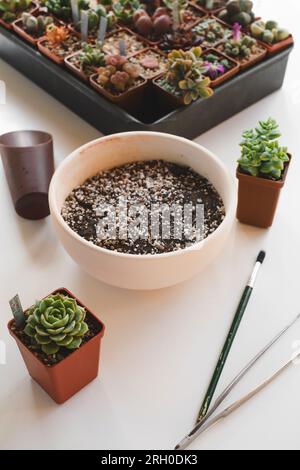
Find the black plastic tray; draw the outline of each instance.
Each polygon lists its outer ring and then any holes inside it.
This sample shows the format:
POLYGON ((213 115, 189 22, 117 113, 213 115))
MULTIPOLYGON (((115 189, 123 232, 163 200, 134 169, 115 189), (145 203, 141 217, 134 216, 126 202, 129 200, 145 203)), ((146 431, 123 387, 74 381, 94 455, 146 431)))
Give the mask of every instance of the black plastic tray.
MULTIPOLYGON (((182 136, 192 139, 220 123, 278 89, 282 86, 288 61, 292 46, 273 56, 268 57, 262 62, 236 76, 216 89, 213 97, 206 100, 199 100, 188 106, 178 109, 167 115, 160 117, 148 113, 138 118, 130 115, 122 109, 108 101, 61 66, 56 65, 12 32, 6 30, 0 26, 0 57, 29 78, 104 134, 114 133, 123 131, 142 130, 165 132, 182 136)), ((142 110, 151 109, 151 100, 145 100, 141 107, 142 110)))

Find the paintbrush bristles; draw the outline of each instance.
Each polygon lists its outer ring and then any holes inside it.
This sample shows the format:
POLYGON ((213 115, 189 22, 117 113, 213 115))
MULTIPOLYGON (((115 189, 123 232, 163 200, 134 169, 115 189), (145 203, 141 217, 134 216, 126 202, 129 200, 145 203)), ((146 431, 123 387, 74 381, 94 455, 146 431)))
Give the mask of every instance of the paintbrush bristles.
POLYGON ((266 254, 266 252, 264 251, 260 251, 260 252, 257 258, 257 262, 260 262, 262 264, 264 261, 266 254))

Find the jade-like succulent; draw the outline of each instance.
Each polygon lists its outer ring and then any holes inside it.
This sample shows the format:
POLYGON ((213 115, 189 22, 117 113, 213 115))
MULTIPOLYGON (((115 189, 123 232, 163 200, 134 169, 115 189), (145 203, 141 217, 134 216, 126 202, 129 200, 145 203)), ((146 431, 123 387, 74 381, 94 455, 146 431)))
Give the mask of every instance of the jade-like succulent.
MULTIPOLYGON (((49 12, 51 13, 58 18, 63 20, 66 21, 72 21, 72 15, 71 0, 43 0, 43 5, 47 7, 49 12)), ((78 0, 78 6, 79 10, 88 10, 89 8, 89 1, 87 0, 78 0)))
POLYGON ((85 69, 89 67, 97 67, 104 66, 105 64, 105 56, 102 50, 102 44, 98 42, 95 46, 90 44, 85 43, 81 52, 79 55, 79 60, 83 69, 85 69))
POLYGON ((36 17, 28 13, 24 12, 23 13, 21 19, 24 30, 31 35, 33 35, 40 36, 45 34, 48 25, 53 24, 54 21, 52 17, 40 15, 36 17))
POLYGON ((38 302, 29 310, 24 331, 28 336, 32 338, 32 343, 40 348, 45 354, 50 355, 58 353, 60 348, 77 349, 81 345, 83 336, 87 333, 89 329, 85 321, 86 312, 84 308, 79 306, 74 298, 61 294, 51 295, 43 300, 38 302))
POLYGON ((188 51, 176 50, 170 52, 168 56, 167 71, 166 76, 162 78, 161 83, 164 88, 171 93, 175 93, 175 95, 183 96, 184 100, 184 104, 188 105, 200 97, 206 98, 211 96, 213 92, 209 86, 211 82, 210 78, 204 76, 206 69, 202 56, 202 51, 201 47, 194 47, 188 51))
POLYGON ((285 165, 289 160, 288 152, 286 147, 280 147, 278 139, 281 135, 279 131, 279 127, 277 123, 274 119, 270 118, 266 121, 260 121, 258 126, 256 129, 245 131, 242 136, 243 140, 240 145, 242 150, 240 159, 238 161, 240 169, 244 172, 252 176, 256 176, 279 180, 282 176, 282 172, 284 171, 285 165))
POLYGON ((225 9, 220 12, 218 16, 220 19, 230 24, 238 23, 244 27, 250 25, 255 19, 255 15, 253 11, 253 2, 250 0, 231 0, 226 4, 225 9))
POLYGON ((0 0, 0 15, 4 22, 11 23, 17 19, 18 15, 19 14, 25 11, 30 7, 31 1, 32 0, 0 0))
POLYGON ((277 43, 286 39, 290 36, 290 32, 286 29, 279 27, 278 23, 274 21, 269 21, 265 22, 261 20, 258 20, 252 23, 250 27, 251 33, 255 38, 259 39, 268 44, 273 44, 277 43))
POLYGON ((135 11, 141 8, 141 4, 139 0, 118 0, 115 2, 113 2, 112 7, 114 13, 118 20, 122 21, 124 23, 131 23, 134 15, 135 11))
POLYGON ((126 57, 118 55, 111 55, 106 58, 106 66, 98 68, 98 75, 97 79, 98 83, 106 89, 108 89, 114 93, 122 93, 126 91, 130 88, 135 84, 135 80, 140 76, 141 70, 139 66, 135 64, 128 62, 126 57))

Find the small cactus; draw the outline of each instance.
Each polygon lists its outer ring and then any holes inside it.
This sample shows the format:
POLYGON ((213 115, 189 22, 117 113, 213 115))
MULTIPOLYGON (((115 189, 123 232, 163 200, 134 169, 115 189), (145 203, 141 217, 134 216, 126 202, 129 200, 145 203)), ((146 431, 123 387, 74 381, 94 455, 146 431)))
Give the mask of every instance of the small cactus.
POLYGON ((279 27, 278 23, 272 20, 265 22, 261 20, 257 20, 250 26, 251 34, 257 39, 259 39, 268 44, 273 44, 277 43, 286 39, 290 36, 290 32, 286 29, 279 27))
POLYGON ((36 17, 28 13, 24 12, 21 17, 24 30, 30 34, 33 35, 40 36, 45 34, 48 25, 53 24, 53 18, 49 16, 43 16, 41 15, 36 17))
POLYGON ((257 46, 257 42, 255 39, 245 35, 240 40, 232 39, 228 40, 224 45, 224 52, 229 56, 235 58, 249 58, 251 54, 255 51, 255 47, 257 46))
POLYGON ((50 355, 58 353, 60 348, 75 349, 79 348, 82 342, 82 338, 89 330, 88 325, 84 322, 86 314, 85 309, 77 304, 76 300, 68 296, 60 294, 51 295, 43 300, 38 302, 29 310, 24 331, 31 338, 34 345, 39 347, 45 354, 50 355))
MULTIPOLYGON (((64 21, 72 21, 72 15, 71 0, 43 0, 43 5, 48 8, 49 13, 52 13, 56 17, 61 19, 64 21)), ((78 0, 78 6, 79 10, 89 10, 89 0, 78 0)))
POLYGON ((94 46, 90 44, 83 44, 83 48, 81 53, 79 55, 79 60, 83 69, 85 69, 88 67, 99 67, 105 65, 105 58, 104 54, 102 50, 102 43, 98 43, 94 46))
POLYGON ((12 23, 14 21, 18 18, 19 14, 27 10, 31 5, 31 0, 0 0, 0 16, 3 20, 4 21, 8 23, 12 23))

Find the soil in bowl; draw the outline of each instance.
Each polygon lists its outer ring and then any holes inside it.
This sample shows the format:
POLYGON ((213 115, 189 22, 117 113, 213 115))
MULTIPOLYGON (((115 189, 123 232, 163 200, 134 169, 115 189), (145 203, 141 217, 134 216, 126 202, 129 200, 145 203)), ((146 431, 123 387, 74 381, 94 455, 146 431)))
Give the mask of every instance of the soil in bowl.
POLYGON ((188 167, 161 160, 150 160, 131 163, 102 172, 88 179, 80 186, 74 189, 67 198, 62 208, 62 217, 72 230, 89 242, 106 249, 123 253, 139 255, 146 254, 160 254, 184 249, 205 238, 216 230, 224 219, 225 211, 222 199, 212 184, 205 178, 188 167), (187 220, 182 217, 186 210, 190 210, 191 218, 187 220), (197 217, 199 209, 203 211, 200 225, 197 217), (155 219, 158 225, 152 224, 155 219))

